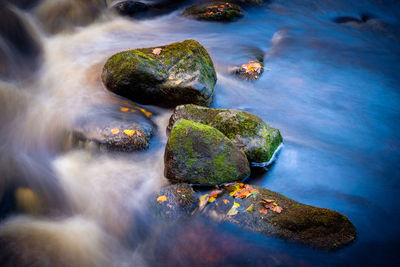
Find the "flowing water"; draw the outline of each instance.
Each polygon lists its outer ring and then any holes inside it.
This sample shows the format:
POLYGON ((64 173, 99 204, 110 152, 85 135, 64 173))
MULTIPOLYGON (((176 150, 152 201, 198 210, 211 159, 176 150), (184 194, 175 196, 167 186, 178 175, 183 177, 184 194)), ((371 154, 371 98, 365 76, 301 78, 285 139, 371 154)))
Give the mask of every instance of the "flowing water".
POLYGON ((45 27, 46 19, 58 20, 53 9, 47 8, 45 19, 41 21, 35 9, 6 8, 22 21, 16 24, 3 16, 0 43, 0 124, 0 200, 0 266, 192 266, 217 265, 241 266, 358 265, 395 265, 398 260, 400 213, 399 203, 400 183, 400 65, 400 4, 393 0, 348 1, 344 0, 275 0, 261 8, 246 9, 244 18, 234 23, 224 24, 194 21, 180 17, 183 8, 146 19, 137 20, 116 16, 102 8, 85 14, 85 1, 73 1, 87 18, 74 24, 64 21, 55 27, 45 27), (336 210, 348 216, 358 230, 358 238, 352 245, 335 252, 322 252, 297 244, 246 231, 234 225, 213 223, 206 219, 180 220, 172 224, 154 218, 145 210, 149 196, 167 182, 163 175, 163 154, 166 141, 165 128, 172 111, 148 106, 157 129, 148 151, 137 153, 97 153, 89 144, 81 148, 71 148, 67 134, 74 121, 94 107, 112 107, 117 110, 127 101, 107 91, 100 81, 102 66, 108 57, 119 51, 135 48, 159 46, 187 39, 196 39, 211 53, 218 75, 212 107, 242 109, 254 113, 282 132, 284 143, 275 163, 268 169, 255 169, 249 182, 281 193, 300 202, 336 210), (229 74, 230 68, 244 63, 264 54, 267 70, 259 81, 251 82, 238 80, 229 74), (21 205, 27 213, 15 213, 21 205), (15 195, 19 195, 22 203, 13 201, 15 195))

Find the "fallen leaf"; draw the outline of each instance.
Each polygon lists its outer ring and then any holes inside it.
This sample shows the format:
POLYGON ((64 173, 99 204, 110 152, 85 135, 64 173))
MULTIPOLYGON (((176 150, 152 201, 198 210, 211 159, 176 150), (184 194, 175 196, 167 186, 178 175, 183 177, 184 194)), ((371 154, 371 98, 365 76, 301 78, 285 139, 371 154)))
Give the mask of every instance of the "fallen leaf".
POLYGON ((167 199, 167 198, 164 194, 163 196, 159 196, 157 199, 157 201, 161 203, 166 201, 167 199))
POLYGON ((205 194, 199 197, 199 210, 201 211, 206 205, 209 199, 209 194, 205 194))
POLYGON ((149 117, 153 114, 152 113, 144 109, 145 108, 138 107, 138 109, 148 117, 149 117))
POLYGON ((136 130, 136 134, 138 137, 142 136, 141 132, 137 131, 136 130))
POLYGON ((122 132, 125 134, 131 137, 132 136, 134 135, 136 131, 134 130, 130 130, 126 129, 122 132))
POLYGON ((209 203, 211 203, 215 201, 216 199, 217 198, 213 197, 210 196, 208 200, 209 203))
POLYGON ((112 128, 111 131, 112 134, 114 135, 119 133, 121 131, 117 128, 112 128))
POLYGON ((274 206, 271 208, 269 209, 279 214, 280 213, 281 213, 283 209, 279 206, 274 206))
POLYGON ((263 67, 261 64, 261 63, 254 61, 250 61, 247 63, 242 65, 241 68, 244 69, 245 72, 249 74, 260 74, 263 67))
POLYGON ((229 200, 225 199, 223 199, 224 204, 228 204, 229 202, 229 200))
POLYGON ((210 197, 212 197, 217 198, 218 197, 218 193, 219 194, 223 191, 221 190, 215 190, 210 193, 210 197))
POLYGON ((268 199, 264 199, 263 197, 262 201, 265 201, 267 203, 275 202, 277 200, 268 199))
POLYGON ((129 111, 129 108, 123 107, 119 109, 121 110, 119 111, 125 112, 129 111))
POLYGON ((161 53, 162 49, 163 48, 157 48, 153 49, 152 53, 155 55, 159 55, 161 53))
POLYGON ((253 211, 254 207, 253 209, 253 204, 252 204, 245 210, 248 211, 253 211))
POLYGON ((266 209, 262 209, 258 211, 260 212, 258 213, 267 214, 268 212, 268 210, 266 209))
POLYGON ((234 203, 229 211, 228 210, 227 216, 233 216, 237 214, 238 212, 237 208, 240 207, 240 204, 239 204, 235 202, 234 203))

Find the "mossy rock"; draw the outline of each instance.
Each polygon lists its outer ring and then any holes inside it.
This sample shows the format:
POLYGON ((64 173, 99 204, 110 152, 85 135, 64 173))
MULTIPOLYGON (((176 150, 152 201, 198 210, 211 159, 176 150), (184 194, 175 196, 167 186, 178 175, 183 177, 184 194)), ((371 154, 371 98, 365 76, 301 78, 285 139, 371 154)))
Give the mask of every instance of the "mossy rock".
POLYGON ((326 250, 334 250, 344 246, 355 240, 357 234, 354 226, 347 217, 333 210, 306 205, 290 199, 283 195, 258 186, 252 186, 260 192, 254 197, 252 195, 244 199, 231 197, 227 189, 212 203, 208 204, 203 213, 221 221, 228 221, 240 225, 246 229, 258 232, 307 245, 314 248, 326 250), (281 214, 268 209, 266 214, 259 212, 266 208, 262 204, 262 199, 274 200, 277 205, 282 208, 281 214), (240 206, 236 215, 228 216, 227 214, 234 202, 238 203, 240 206), (251 205, 251 209, 247 210, 251 205))
POLYGON ((250 173, 249 164, 245 154, 239 149, 225 136, 215 128, 202 124, 186 120, 178 120, 175 124, 172 130, 166 146, 165 155, 165 176, 172 181, 181 182, 186 182, 192 184, 212 185, 241 180, 247 177, 250 173))
POLYGON ((210 2, 204 3, 187 8, 182 14, 183 16, 199 20, 215 21, 224 22, 231 22, 236 20, 239 18, 244 17, 240 7, 235 4, 227 2, 220 2, 216 1, 214 2, 210 2))
POLYGON ((167 130, 170 131, 174 124, 180 119, 184 119, 208 125, 217 129, 230 139, 238 148, 245 152, 249 162, 259 164, 268 163, 277 149, 283 141, 282 137, 279 130, 273 128, 267 124, 259 117, 245 111, 226 109, 207 108, 194 105, 181 105, 176 107, 170 119, 167 130))
POLYGON ((189 103, 208 106, 211 104, 214 89, 217 78, 213 63, 207 51, 201 44, 194 40, 186 40, 186 41, 158 47, 146 48, 126 51, 114 55, 108 59, 103 69, 102 75, 102 79, 106 87, 111 91, 117 94, 143 104, 150 104, 168 107, 175 107, 176 105, 189 103))
POLYGON ((148 117, 150 113, 142 108, 137 106, 133 106, 129 108, 123 106, 121 109, 113 107, 96 107, 76 121, 71 132, 72 140, 72 146, 85 146, 89 144, 93 144, 101 151, 119 151, 123 152, 140 151, 148 148, 150 140, 156 126, 148 117))
POLYGON ((248 63, 244 64, 240 67, 236 67, 233 71, 233 74, 237 76, 239 78, 245 80, 252 81, 257 80, 260 78, 264 71, 264 67, 261 62, 257 61, 249 61, 248 63))
POLYGON ((171 184, 160 189, 161 190, 153 195, 151 199, 151 209, 155 216, 163 218, 173 219, 177 219, 181 216, 189 215, 197 206, 197 199, 194 191, 190 185, 186 183, 179 183, 175 184, 171 184), (158 198, 165 196, 165 201, 157 200, 158 198))

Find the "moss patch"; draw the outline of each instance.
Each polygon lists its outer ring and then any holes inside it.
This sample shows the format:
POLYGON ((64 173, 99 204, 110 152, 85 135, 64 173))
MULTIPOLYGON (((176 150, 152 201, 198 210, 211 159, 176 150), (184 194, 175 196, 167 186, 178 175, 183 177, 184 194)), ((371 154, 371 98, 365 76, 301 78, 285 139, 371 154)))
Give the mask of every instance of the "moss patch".
POLYGON ((184 105, 176 107, 168 125, 168 131, 172 128, 175 122, 180 119, 185 119, 205 124, 214 127, 220 131, 231 140, 232 140, 234 144, 245 152, 250 162, 262 163, 270 160, 276 150, 283 141, 282 137, 279 131, 266 124, 261 118, 245 111, 222 109, 206 108, 194 105, 184 105))
POLYGON ((165 173, 167 178, 174 181, 182 181, 194 184, 209 184, 207 185, 219 184, 231 181, 241 180, 248 176, 250 171, 245 154, 235 147, 231 141, 215 128, 202 124, 186 120, 180 120, 175 125, 168 140, 165 153, 165 173))

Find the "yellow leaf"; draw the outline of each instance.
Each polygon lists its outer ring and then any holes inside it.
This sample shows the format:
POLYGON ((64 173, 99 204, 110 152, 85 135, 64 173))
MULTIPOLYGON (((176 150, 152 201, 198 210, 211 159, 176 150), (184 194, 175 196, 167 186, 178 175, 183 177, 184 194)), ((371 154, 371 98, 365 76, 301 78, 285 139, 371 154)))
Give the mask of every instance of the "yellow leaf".
POLYGON ((164 194, 163 196, 159 196, 157 199, 157 201, 161 203, 166 201, 167 199, 167 198, 164 194))
POLYGON ((130 130, 126 129, 122 132, 125 134, 129 136, 133 136, 135 132, 135 130, 130 130))
POLYGON ((119 133, 121 131, 117 128, 112 128, 111 131, 112 134, 114 135, 119 133))
POLYGON ((229 211, 228 210, 227 216, 233 216, 237 214, 238 212, 237 208, 241 205, 235 202, 234 203, 229 211))
POLYGON ((138 109, 148 117, 149 117, 153 114, 152 113, 144 109, 145 108, 138 107, 138 109))
POLYGON ((124 107, 119 109, 121 110, 119 111, 125 112, 129 111, 129 108, 124 107))
POLYGON ((248 211, 253 211, 253 204, 252 204, 245 210, 248 211))
POLYGON ((208 202, 211 203, 215 201, 217 199, 214 197, 209 197, 208 202))
POLYGON ((201 211, 206 205, 209 199, 209 194, 205 194, 199 197, 199 210, 201 211))

